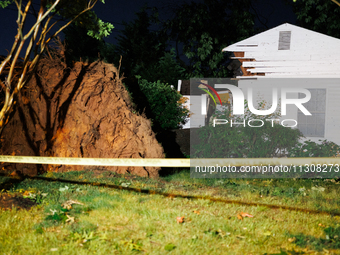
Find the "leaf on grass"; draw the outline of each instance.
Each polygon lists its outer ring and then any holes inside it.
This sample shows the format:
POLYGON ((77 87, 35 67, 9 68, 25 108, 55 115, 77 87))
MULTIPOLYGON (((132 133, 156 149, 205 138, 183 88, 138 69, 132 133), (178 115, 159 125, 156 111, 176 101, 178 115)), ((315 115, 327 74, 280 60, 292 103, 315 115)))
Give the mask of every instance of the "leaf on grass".
POLYGON ((99 237, 94 235, 94 232, 92 231, 89 232, 84 230, 81 236, 82 240, 83 238, 82 242, 84 243, 92 240, 98 239, 99 237))
POLYGON ((175 249, 176 247, 174 244, 170 243, 166 245, 165 245, 164 249, 167 251, 171 251, 175 249))
POLYGON ((102 235, 98 238, 101 240, 105 241, 109 240, 109 239, 106 232, 102 233, 102 235))
POLYGON ((121 183, 121 186, 124 187, 128 187, 132 184, 130 183, 121 183))
POLYGON ((56 212, 57 214, 57 210, 53 210, 51 208, 50 210, 52 213, 53 216, 56 212))
POLYGON ((225 232, 220 229, 218 229, 217 232, 219 236, 223 238, 225 236, 231 235, 229 234, 231 233, 227 233, 225 232))
POLYGON ((318 226, 325 228, 326 226, 321 223, 319 223, 318 226))
POLYGON ((142 246, 142 244, 138 242, 135 242, 134 240, 131 240, 127 241, 119 241, 129 249, 132 251, 143 251, 142 246))
POLYGON ((296 241, 296 237, 292 237, 294 238, 288 238, 288 242, 292 243, 296 241))
POLYGON ((273 234, 269 231, 267 231, 262 234, 266 236, 271 236, 273 234))
POLYGON ((23 194, 23 197, 27 197, 30 196, 31 193, 30 192, 26 190, 23 194))
POLYGON ((180 217, 179 215, 176 219, 178 224, 183 223, 184 223, 184 216, 180 217))
POLYGON ((60 187, 59 190, 61 192, 67 191, 69 188, 68 186, 63 187, 65 188, 60 187))
POLYGON ((195 210, 192 212, 198 215, 200 215, 200 212, 197 210, 195 210))
POLYGON ((26 198, 35 199, 37 195, 32 192, 34 191, 25 191, 23 194, 23 198, 26 198))
POLYGON ((65 216, 67 216, 67 220, 64 222, 74 223, 74 218, 76 217, 72 217, 68 215, 65 216))
POLYGON ((242 212, 239 214, 243 217, 246 217, 253 218, 254 216, 250 214, 243 212, 242 212))
POLYGON ((243 220, 243 218, 241 214, 237 214, 237 218, 240 220, 243 220))
POLYGON ((70 200, 66 201, 66 202, 62 204, 62 207, 69 210, 72 208, 72 204, 76 204, 83 205, 85 204, 79 202, 75 200, 70 200))

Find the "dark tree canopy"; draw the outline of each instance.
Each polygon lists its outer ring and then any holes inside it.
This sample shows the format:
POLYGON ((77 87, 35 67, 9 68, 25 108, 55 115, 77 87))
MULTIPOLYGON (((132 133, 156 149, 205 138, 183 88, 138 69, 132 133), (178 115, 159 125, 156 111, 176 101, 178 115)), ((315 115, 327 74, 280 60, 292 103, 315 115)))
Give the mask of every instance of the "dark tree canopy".
POLYGON ((136 14, 137 18, 133 21, 129 23, 125 23, 125 27, 120 36, 118 36, 117 53, 122 56, 122 70, 125 76, 129 76, 139 74, 153 65, 156 64, 163 55, 166 48, 166 39, 161 31, 154 31, 150 29, 151 25, 156 22, 154 15, 148 13, 147 9, 144 9, 137 13, 136 14))
POLYGON ((78 27, 74 25, 70 25, 69 27, 64 30, 65 37, 66 51, 66 58, 68 62, 73 61, 79 61, 80 59, 84 61, 86 60, 92 62, 99 58, 102 50, 105 46, 105 42, 103 40, 99 40, 88 35, 88 30, 83 27, 78 27))
POLYGON ((340 38, 340 7, 334 2, 330 0, 299 0, 293 3, 289 2, 293 5, 293 9, 297 16, 297 25, 302 27, 322 33, 333 37, 340 38))
POLYGON ((175 40, 178 60, 181 55, 180 45, 183 46, 182 51, 189 60, 183 62, 191 76, 220 77, 228 75, 227 64, 228 58, 220 51, 225 47, 235 42, 246 38, 254 34, 254 16, 250 11, 250 0, 228 1, 216 0, 208 1, 206 0, 200 3, 192 2, 188 4, 184 4, 175 9, 173 18, 165 22, 164 26, 171 40, 175 40))

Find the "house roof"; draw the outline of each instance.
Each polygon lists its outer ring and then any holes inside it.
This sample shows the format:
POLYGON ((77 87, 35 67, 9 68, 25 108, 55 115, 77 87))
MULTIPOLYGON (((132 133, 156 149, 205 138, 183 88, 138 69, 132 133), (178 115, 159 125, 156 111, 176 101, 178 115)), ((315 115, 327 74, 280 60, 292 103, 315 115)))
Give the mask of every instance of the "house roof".
POLYGON ((253 78, 261 76, 270 77, 340 77, 340 39, 332 37, 316 32, 286 23, 251 37, 231 45, 223 49, 223 51, 234 52, 234 59, 238 59, 242 64, 241 68, 243 72, 243 76, 237 78, 243 78, 250 76, 253 78))

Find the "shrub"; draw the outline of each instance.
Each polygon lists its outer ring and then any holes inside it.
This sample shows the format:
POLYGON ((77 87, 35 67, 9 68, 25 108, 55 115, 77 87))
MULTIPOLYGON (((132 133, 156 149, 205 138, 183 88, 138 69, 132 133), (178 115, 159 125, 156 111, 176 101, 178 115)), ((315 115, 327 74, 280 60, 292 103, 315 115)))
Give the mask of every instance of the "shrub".
MULTIPOLYGON (((259 158, 274 157, 278 155, 278 153, 285 153, 297 144, 299 139, 302 135, 299 130, 285 127, 278 123, 273 121, 266 121, 266 119, 277 119, 279 113, 274 114, 267 116, 260 116, 252 114, 247 107, 245 109, 245 114, 243 118, 232 116, 228 110, 222 112, 218 112, 214 114, 213 118, 220 119, 225 119, 229 120, 229 123, 213 127, 213 125, 205 126, 199 129, 197 133, 197 139, 190 138, 199 142, 196 144, 191 146, 192 157, 199 158, 259 158), (230 123, 231 118, 235 124, 235 122, 242 123, 244 120, 246 124, 251 119, 261 120, 263 122, 263 126, 259 127, 254 127, 239 125, 233 125, 231 128, 230 123)), ((263 102, 258 105, 263 108, 265 104, 263 102)), ((260 125, 254 121, 251 125, 260 125)))
POLYGON ((310 140, 309 140, 302 143, 299 143, 295 146, 289 150, 288 155, 290 157, 334 157, 338 156, 340 151, 340 147, 336 144, 332 142, 325 140, 318 140, 322 143, 319 144, 310 140))
POLYGON ((176 58, 175 50, 172 49, 168 52, 164 52, 164 54, 158 61, 158 62, 147 68, 140 67, 135 70, 139 73, 142 78, 152 82, 159 80, 164 83, 174 84, 176 85, 178 80, 185 78, 185 68, 181 67, 176 58))
POLYGON ((152 120, 154 124, 164 130, 176 129, 180 127, 184 124, 189 111, 180 103, 181 95, 167 84, 161 83, 160 81, 154 82, 148 82, 148 81, 137 76, 140 88, 142 92, 145 96, 148 102, 152 115, 152 120))

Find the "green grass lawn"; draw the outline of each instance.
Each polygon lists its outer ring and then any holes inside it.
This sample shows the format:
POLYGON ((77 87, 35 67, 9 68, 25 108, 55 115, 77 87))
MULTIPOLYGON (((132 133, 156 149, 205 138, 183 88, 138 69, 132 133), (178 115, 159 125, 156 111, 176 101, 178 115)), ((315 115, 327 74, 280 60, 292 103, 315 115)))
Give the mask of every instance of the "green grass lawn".
MULTIPOLYGON (((39 203, 28 211, 22 209, 0 210, 0 254, 189 254, 340 254, 340 217, 335 215, 340 213, 340 200, 339 195, 340 183, 336 180, 276 179, 267 180, 259 179, 191 179, 189 171, 183 171, 157 179, 150 179, 126 175, 119 175, 106 172, 90 172, 46 173, 44 177, 65 179, 83 182, 115 184, 124 187, 156 191, 161 193, 202 196, 208 199, 189 199, 172 195, 164 196, 157 194, 139 192, 92 185, 75 184, 49 180, 27 179, 15 184, 7 193, 23 195, 39 203), (288 206, 307 210, 299 211, 274 208, 264 204, 288 206), (241 202, 242 204, 215 202, 207 198, 216 198, 241 202), (177 217, 184 217, 184 222, 178 224, 177 217), (317 209, 321 213, 313 213, 307 211, 317 209), (261 205, 246 205, 250 202, 261 205)), ((1 177, 0 184, 6 182, 9 178, 1 177)))

